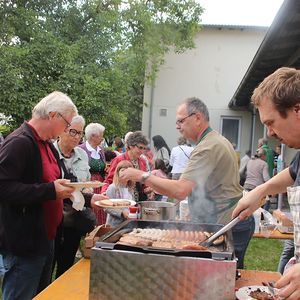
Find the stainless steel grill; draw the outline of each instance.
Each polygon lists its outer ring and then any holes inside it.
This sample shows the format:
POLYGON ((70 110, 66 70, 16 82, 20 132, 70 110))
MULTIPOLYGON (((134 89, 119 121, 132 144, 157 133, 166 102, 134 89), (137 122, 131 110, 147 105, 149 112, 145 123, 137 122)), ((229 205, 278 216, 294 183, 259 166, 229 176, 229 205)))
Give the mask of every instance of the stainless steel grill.
POLYGON ((158 249, 150 247, 135 247, 117 244, 117 241, 123 233, 134 228, 161 228, 185 230, 202 230, 213 232, 219 229, 222 225, 202 224, 179 222, 165 222, 143 221, 126 221, 120 226, 103 237, 92 250, 91 261, 90 292, 90 299, 140 299, 145 300, 152 299, 186 299, 225 300, 234 299, 234 292, 236 268, 236 262, 233 255, 232 236, 230 232, 226 234, 225 243, 208 251, 200 251, 165 249, 158 249))

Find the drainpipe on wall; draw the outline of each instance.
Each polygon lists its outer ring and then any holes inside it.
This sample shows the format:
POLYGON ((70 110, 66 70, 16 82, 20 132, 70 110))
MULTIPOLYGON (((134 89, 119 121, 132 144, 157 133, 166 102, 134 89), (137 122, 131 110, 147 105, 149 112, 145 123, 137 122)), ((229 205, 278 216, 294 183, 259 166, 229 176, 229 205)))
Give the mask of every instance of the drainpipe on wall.
POLYGON ((149 117, 149 121, 148 134, 149 140, 151 140, 152 132, 152 124, 153 110, 154 94, 154 84, 155 83, 151 84, 150 97, 150 105, 149 109, 150 109, 149 117))
POLYGON ((257 108, 253 107, 252 114, 251 134, 250 141, 251 155, 253 155, 255 153, 256 149, 254 149, 255 130, 256 124, 256 109, 257 108))

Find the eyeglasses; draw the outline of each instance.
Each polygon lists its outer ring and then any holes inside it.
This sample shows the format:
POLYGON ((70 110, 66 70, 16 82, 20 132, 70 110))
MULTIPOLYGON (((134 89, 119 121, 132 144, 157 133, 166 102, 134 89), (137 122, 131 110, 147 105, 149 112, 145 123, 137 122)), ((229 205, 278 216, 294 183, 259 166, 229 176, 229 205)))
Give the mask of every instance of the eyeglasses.
POLYGON ((80 137, 84 136, 83 135, 83 131, 78 131, 75 129, 70 129, 69 131, 69 135, 73 137, 75 137, 77 135, 80 137))
POLYGON ((59 116, 64 120, 67 125, 66 128, 72 127, 71 126, 71 124, 64 118, 62 114, 58 112, 59 116))
POLYGON ((143 151, 147 149, 145 146, 134 145, 138 148, 138 149, 143 151))
POLYGON ((194 112, 185 117, 176 121, 176 125, 180 125, 184 123, 185 120, 193 115, 197 114, 194 112))

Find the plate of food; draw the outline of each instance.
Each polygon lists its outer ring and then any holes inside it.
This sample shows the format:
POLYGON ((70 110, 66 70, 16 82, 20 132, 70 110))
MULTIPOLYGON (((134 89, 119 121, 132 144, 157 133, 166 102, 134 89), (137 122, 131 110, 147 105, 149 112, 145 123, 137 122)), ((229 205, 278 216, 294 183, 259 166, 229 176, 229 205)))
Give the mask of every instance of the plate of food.
POLYGON ((103 208, 112 208, 116 209, 121 208, 126 208, 132 206, 133 206, 137 203, 135 201, 127 199, 108 199, 106 200, 100 200, 95 202, 95 206, 96 205, 103 208))
MULTIPOLYGON (((264 286, 247 286, 239 289, 235 294, 237 299, 240 300, 251 300, 255 299, 262 300, 273 300, 280 299, 277 297, 272 295, 269 290, 268 287, 264 286)), ((278 289, 275 289, 275 294, 277 290, 278 289)))
POLYGON ((85 182, 71 182, 65 183, 66 186, 73 187, 81 189, 82 188, 96 188, 100 187, 104 185, 105 184, 99 181, 87 181, 85 182))

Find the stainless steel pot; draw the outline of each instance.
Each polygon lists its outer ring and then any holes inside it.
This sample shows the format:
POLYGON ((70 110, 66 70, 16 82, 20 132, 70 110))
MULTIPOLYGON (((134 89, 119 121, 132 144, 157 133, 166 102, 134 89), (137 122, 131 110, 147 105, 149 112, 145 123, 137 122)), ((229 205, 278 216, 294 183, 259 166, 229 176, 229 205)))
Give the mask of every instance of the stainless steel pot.
POLYGON ((175 220, 176 212, 176 208, 174 204, 173 203, 156 201, 144 201, 142 202, 138 202, 139 208, 140 219, 145 220, 155 221, 168 220, 175 220))

